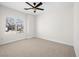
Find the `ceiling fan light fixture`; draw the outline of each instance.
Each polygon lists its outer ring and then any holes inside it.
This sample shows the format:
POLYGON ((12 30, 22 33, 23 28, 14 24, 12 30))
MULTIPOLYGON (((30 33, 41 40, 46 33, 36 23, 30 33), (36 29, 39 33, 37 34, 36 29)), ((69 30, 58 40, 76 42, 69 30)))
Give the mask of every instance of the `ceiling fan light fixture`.
POLYGON ((30 8, 24 8, 24 10, 27 10, 34 9, 34 13, 36 13, 36 10, 43 10, 41 11, 45 10, 41 8, 37 8, 43 4, 44 3, 40 2, 37 4, 35 1, 32 6, 30 3, 26 2, 24 3, 26 3, 30 6, 32 7, 30 8))
POLYGON ((36 13, 36 11, 33 12, 36 13))

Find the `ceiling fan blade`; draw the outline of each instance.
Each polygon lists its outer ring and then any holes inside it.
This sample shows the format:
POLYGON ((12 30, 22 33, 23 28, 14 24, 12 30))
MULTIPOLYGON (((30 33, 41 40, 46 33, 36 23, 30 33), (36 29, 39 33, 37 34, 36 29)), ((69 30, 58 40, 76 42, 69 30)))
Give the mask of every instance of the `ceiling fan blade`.
POLYGON ((38 6, 42 5, 42 2, 41 2, 35 6, 35 8, 40 7, 38 6))
POLYGON ((28 10, 32 9, 34 8, 25 8, 23 9, 28 10))
POLYGON ((45 9, 39 8, 35 8, 39 10, 43 10, 45 9))
POLYGON ((32 7, 34 8, 35 7, 30 4, 31 3, 26 2, 24 3, 26 3, 32 7))

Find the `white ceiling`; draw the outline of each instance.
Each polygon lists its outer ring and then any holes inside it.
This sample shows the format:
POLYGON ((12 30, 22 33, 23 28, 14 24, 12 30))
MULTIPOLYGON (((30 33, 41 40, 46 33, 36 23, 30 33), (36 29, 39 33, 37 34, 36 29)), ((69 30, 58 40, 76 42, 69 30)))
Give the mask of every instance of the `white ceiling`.
MULTIPOLYGON (((53 6, 58 6, 71 7, 73 6, 73 3, 63 2, 44 2, 42 3, 44 4, 39 7, 44 9, 44 11, 37 10, 35 14, 33 11, 34 10, 24 10, 24 8, 29 8, 30 6, 24 2, 0 2, 1 5, 14 9, 22 12, 27 13, 34 15, 38 15, 43 13, 47 11, 47 10, 50 8, 48 7, 53 8, 53 6)), ((32 4, 34 2, 29 2, 32 4)), ((38 2, 37 1, 37 3, 38 3, 38 2)))

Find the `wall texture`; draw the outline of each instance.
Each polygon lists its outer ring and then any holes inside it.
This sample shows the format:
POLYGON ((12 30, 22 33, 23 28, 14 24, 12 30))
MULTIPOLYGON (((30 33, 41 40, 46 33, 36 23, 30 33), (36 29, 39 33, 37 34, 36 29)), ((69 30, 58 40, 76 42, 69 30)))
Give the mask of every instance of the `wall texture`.
POLYGON ((74 48, 77 56, 79 57, 79 3, 74 3, 74 48))
POLYGON ((2 6, 0 6, 0 44, 2 44, 14 41, 26 38, 31 37, 33 37, 35 33, 35 25, 34 27, 35 21, 34 23, 35 19, 35 16, 33 15, 22 13, 18 11, 12 9, 2 6), (5 28, 6 18, 7 16, 16 17, 17 17, 23 20, 24 22, 24 32, 22 33, 18 33, 14 31, 12 32, 13 31, 9 32, 5 32, 5 28))
POLYGON ((73 45, 73 4, 71 3, 48 3, 46 7, 47 7, 45 13, 43 13, 43 14, 38 16, 37 19, 37 35, 38 37, 53 41, 62 43, 70 45, 73 45))

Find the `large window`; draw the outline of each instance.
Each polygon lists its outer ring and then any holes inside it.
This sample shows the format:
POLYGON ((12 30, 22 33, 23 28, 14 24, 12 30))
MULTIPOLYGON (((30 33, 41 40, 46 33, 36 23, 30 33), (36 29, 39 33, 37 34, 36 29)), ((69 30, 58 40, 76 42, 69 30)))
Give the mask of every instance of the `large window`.
POLYGON ((6 17, 6 32, 12 31, 16 31, 23 32, 24 26, 23 25, 23 21, 21 19, 13 17, 6 17))

